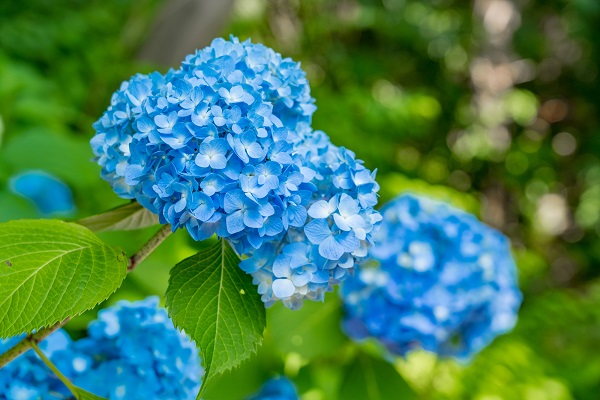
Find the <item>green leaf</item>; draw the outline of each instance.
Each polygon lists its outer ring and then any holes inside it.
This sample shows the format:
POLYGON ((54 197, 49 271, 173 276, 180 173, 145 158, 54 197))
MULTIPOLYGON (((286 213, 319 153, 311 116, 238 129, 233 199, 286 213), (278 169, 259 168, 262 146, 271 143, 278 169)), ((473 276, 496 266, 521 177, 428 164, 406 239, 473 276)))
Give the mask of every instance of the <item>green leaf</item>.
POLYGON ((75 396, 77 400, 106 400, 105 398, 98 396, 95 395, 78 387, 74 387, 73 389, 73 393, 75 396))
POLYGON ((340 297, 336 294, 332 293, 327 295, 324 303, 319 302, 305 301, 300 310, 292 311, 280 303, 276 304, 268 310, 268 326, 273 328, 269 331, 277 347, 281 352, 286 353, 296 352, 306 359, 333 355, 348 339, 342 332, 340 327, 342 313, 340 297))
MULTIPOLYGON (((214 245, 179 263, 171 270, 168 288, 166 294, 166 305, 175 325, 186 332, 194 340, 201 350, 206 374, 205 382, 213 376, 235 367, 254 353, 262 341, 262 335, 266 324, 265 309, 256 288, 252 283, 252 278, 238 267, 240 260, 227 241, 221 240, 214 245)), ((204 383, 201 393, 206 389, 204 383)))
POLYGON ((95 232, 112 231, 123 231, 140 229, 159 224, 158 216, 154 214, 136 202, 132 202, 122 206, 117 207, 105 213, 88 217, 75 222, 86 227, 95 232))
POLYGON ((0 224, 0 307, 0 337, 8 337, 46 327, 70 317, 80 314, 108 298, 121 284, 126 275, 128 262, 125 254, 118 249, 106 244, 86 228, 76 224, 55 220, 18 220, 0 224))
POLYGON ((359 353, 354 362, 348 368, 345 374, 345 379, 341 388, 340 399, 347 399, 353 398, 358 399, 381 400, 395 399, 410 400, 419 397, 395 369, 392 364, 376 358, 364 353, 359 353))

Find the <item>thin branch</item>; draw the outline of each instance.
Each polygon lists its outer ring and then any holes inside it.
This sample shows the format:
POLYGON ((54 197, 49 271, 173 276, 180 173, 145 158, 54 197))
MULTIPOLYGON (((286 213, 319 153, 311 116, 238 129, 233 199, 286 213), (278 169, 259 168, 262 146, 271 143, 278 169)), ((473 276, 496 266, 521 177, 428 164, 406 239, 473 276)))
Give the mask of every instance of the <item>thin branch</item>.
POLYGON ((36 341, 30 339, 29 341, 31 346, 36 353, 39 357, 44 363, 67 387, 75 396, 77 390, 75 386, 71 383, 69 379, 63 375, 53 363, 47 357, 41 350, 38 345, 36 341))
MULTIPOLYGON (((38 344, 51 334, 65 325, 71 318, 65 320, 47 328, 42 329, 33 334, 28 335, 21 341, 4 353, 0 355, 0 369, 13 360, 33 347, 32 344, 38 344)), ((130 272, 134 269, 149 255, 172 233, 171 225, 167 224, 160 229, 140 250, 130 257, 127 271, 130 272)))
POLYGON ((32 343, 39 343, 52 333, 60 328, 66 324, 70 319, 69 317, 63 321, 56 324, 50 327, 42 329, 36 333, 27 335, 25 338, 0 356, 0 368, 4 367, 7 364, 30 349, 32 343))
POLYGON ((131 257, 129 261, 128 272, 131 272, 133 270, 164 241, 172 232, 171 225, 167 224, 162 226, 160 230, 137 252, 131 257))

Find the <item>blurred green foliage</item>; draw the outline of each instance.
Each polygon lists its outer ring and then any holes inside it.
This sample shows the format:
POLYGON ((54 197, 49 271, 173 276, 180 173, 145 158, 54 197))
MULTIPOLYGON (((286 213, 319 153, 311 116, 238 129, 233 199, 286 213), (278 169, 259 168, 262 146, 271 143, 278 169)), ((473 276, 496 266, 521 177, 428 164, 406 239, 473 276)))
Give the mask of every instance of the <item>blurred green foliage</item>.
MULTIPOLYGON (((358 348, 339 331, 340 306, 335 294, 329 294, 324 304, 308 304, 298 313, 276 306, 268 311, 269 328, 259 355, 213 383, 206 398, 238 399, 256 390, 270 376, 283 373, 295 380, 305 400, 348 398, 349 393, 376 398, 363 392, 365 385, 380 387, 380 398, 470 399, 596 399, 600 390, 600 245, 600 88, 598 84, 600 5, 596 0, 495 1, 431 0, 239 0, 235 4, 226 32, 263 43, 303 63, 319 107, 312 126, 328 133, 336 144, 351 148, 371 169, 377 168, 383 202, 405 190, 428 194, 474 213, 512 238, 525 299, 516 331, 500 338, 466 366, 418 352, 393 364, 383 363, 369 346, 358 348), (378 379, 365 382, 371 370, 378 379)), ((100 178, 88 142, 93 134, 91 125, 108 105, 111 93, 132 74, 170 66, 151 66, 134 58, 161 4, 160 0, 25 0, 0 3, 0 220, 37 216, 34 207, 8 190, 10 176, 28 169, 43 169, 63 179, 73 189, 78 211, 71 218, 91 215, 123 203, 100 178)), ((169 267, 209 244, 193 242, 185 232, 176 233, 137 270, 109 302, 164 293, 169 267)), ((151 228, 133 234, 107 233, 101 236, 131 253, 153 234, 151 228)), ((95 313, 89 313, 72 322, 68 328, 77 336, 95 313)))

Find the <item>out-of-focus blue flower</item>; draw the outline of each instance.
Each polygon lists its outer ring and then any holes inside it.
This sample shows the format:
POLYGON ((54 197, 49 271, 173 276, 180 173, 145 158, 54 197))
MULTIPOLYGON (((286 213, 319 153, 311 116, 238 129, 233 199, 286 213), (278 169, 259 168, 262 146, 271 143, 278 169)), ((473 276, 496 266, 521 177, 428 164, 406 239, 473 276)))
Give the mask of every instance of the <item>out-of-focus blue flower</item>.
MULTIPOLYGON (((153 297, 133 303, 124 301, 99 312, 99 317, 88 326, 89 337, 73 342, 63 330, 56 331, 40 344, 40 348, 62 373, 76 385, 94 394, 111 400, 122 399, 164 399, 168 400, 195 399, 201 383, 202 368, 196 348, 187 336, 175 328, 165 309, 158 307, 158 298, 153 297)), ((31 350, 0 369, 0 400, 33 399, 65 399, 71 396, 69 391, 31 350)), ((23 336, 0 341, 0 354, 12 347, 21 340, 23 336)))
POLYGON ((299 139, 298 128, 309 126, 315 107, 305 75, 298 64, 264 46, 232 37, 230 41, 217 39, 208 47, 185 58, 180 69, 170 71, 164 76, 158 73, 134 76, 113 95, 110 107, 94 126, 97 133, 90 142, 103 175, 119 196, 136 199, 145 207, 158 214, 162 223, 170 223, 174 229, 185 226, 194 239, 203 240, 215 233, 231 241, 240 253, 252 252, 265 242, 281 238, 288 226, 302 226, 306 218, 296 214, 294 208, 305 206, 310 196, 297 194, 315 189, 308 182, 314 174, 294 152, 293 143, 299 139))
POLYGON ((78 386, 96 395, 111 399, 195 399, 200 386, 202 370, 196 348, 187 336, 175 328, 165 309, 158 307, 158 298, 152 297, 145 300, 132 303, 125 301, 120 302, 115 306, 100 311, 98 319, 90 324, 88 328, 89 336, 72 344, 70 356, 56 366, 78 386))
POLYGON ((66 184, 56 177, 46 172, 37 170, 23 172, 10 178, 9 187, 13 192, 24 197, 33 202, 41 214, 46 215, 60 214, 65 215, 71 214, 75 211, 75 207, 71 190, 66 184))
POLYGON ((374 236, 376 244, 370 249, 370 258, 379 263, 380 267, 369 267, 368 263, 358 269, 358 273, 344 283, 342 291, 346 313, 343 326, 348 335, 357 340, 373 337, 383 344, 392 354, 403 355, 417 347, 445 356, 466 360, 488 344, 497 336, 513 328, 522 297, 517 285, 516 268, 511 254, 509 241, 500 233, 478 221, 475 217, 441 202, 411 195, 402 195, 382 208, 383 222, 374 236))
MULTIPOLYGON (((298 129, 293 156, 304 160, 300 170, 303 177, 308 179, 307 185, 297 187, 295 182, 302 183, 302 179, 280 183, 280 187, 291 192, 288 205, 282 212, 283 229, 288 231, 282 239, 270 241, 241 262, 240 267, 252 276, 264 303, 269 306, 280 300, 289 308, 295 309, 300 307, 304 299, 323 301, 324 293, 333 290, 334 285, 340 283, 353 273, 355 265, 367 255, 367 250, 372 242, 371 232, 381 219, 381 215, 373 208, 376 204, 379 187, 375 180, 375 174, 364 167, 351 151, 333 145, 325 133, 308 129, 298 129)), ((273 224, 274 231, 282 230, 273 224)))
MULTIPOLYGON (((64 399, 69 397, 70 393, 64 384, 46 367, 33 350, 30 350, 0 369, 0 400, 45 400, 64 399)), ((62 330, 58 330, 40 343, 39 347, 52 362, 58 363, 63 359, 69 357, 70 337, 62 330)), ((23 335, 5 340, 0 339, 0 354, 4 353, 25 337, 23 335)))
POLYGON ((280 377, 271 379, 265 383, 258 393, 251 396, 246 400, 298 400, 299 398, 295 385, 288 379, 284 377, 280 377))

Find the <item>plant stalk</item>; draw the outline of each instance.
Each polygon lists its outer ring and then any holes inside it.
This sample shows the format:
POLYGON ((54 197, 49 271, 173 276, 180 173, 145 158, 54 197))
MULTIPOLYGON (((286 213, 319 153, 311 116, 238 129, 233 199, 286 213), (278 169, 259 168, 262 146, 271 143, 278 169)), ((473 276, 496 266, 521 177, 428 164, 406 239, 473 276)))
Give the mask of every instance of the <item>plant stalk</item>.
POLYGON ((137 252, 129 259, 128 272, 130 272, 133 270, 163 242, 172 232, 170 223, 162 226, 160 230, 156 232, 156 234, 137 252))
POLYGON ((40 358, 44 363, 67 387, 76 397, 77 395, 76 390, 77 390, 75 386, 71 383, 69 379, 62 374, 58 369, 46 356, 39 347, 37 342, 35 340, 29 339, 30 344, 33 349, 40 358))

